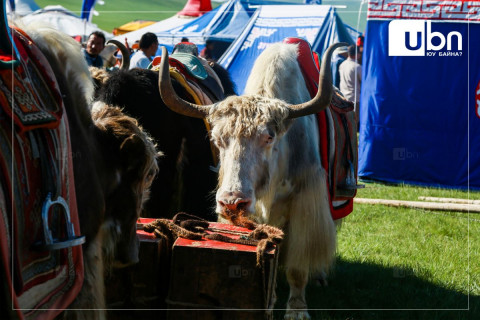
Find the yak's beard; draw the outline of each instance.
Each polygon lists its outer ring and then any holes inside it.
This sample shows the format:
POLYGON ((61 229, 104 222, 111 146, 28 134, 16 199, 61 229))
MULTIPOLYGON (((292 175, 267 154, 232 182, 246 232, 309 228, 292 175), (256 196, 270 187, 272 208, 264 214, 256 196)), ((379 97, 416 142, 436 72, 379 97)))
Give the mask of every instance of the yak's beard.
POLYGON ((233 211, 226 208, 221 212, 221 217, 231 222, 233 225, 243 227, 252 230, 256 228, 257 224, 256 222, 255 222, 246 216, 248 215, 246 211, 247 210, 237 210, 233 211))

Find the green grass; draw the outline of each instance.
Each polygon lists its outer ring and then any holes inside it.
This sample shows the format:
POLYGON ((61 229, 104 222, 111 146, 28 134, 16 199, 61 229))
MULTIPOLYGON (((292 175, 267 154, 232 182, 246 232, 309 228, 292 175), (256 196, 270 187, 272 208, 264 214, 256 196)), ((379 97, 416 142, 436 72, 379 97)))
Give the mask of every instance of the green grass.
MULTIPOLYGON (((357 205, 352 213, 347 217, 338 233, 338 258, 334 272, 329 276, 329 287, 320 287, 310 284, 307 288, 307 300, 313 319, 480 319, 480 215, 472 213, 440 212, 388 207, 380 205, 357 205), (469 311, 451 309, 469 309, 469 311)), ((358 197, 409 200, 417 200, 418 196, 430 196, 480 199, 480 193, 405 186, 390 186, 372 183, 367 183, 366 188, 359 191, 358 197)), ((284 309, 288 292, 288 285, 283 275, 279 280, 277 292, 279 297, 276 308, 284 309)), ((275 318, 280 320, 284 311, 276 311, 275 318)))

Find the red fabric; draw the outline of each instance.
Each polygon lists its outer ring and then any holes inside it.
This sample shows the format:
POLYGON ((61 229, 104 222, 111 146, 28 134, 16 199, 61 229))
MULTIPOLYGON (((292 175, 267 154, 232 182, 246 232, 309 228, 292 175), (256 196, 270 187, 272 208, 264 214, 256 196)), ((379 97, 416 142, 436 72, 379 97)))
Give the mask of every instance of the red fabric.
POLYGON ((302 39, 293 37, 290 37, 283 40, 284 43, 298 44, 298 55, 297 59, 303 73, 307 87, 311 96, 315 96, 317 91, 319 75, 319 68, 315 65, 315 61, 309 43, 302 39))
MULTIPOLYGON (((176 59, 171 57, 169 57, 169 63, 170 67, 174 67, 175 68, 187 79, 193 82, 197 83, 197 79, 190 74, 186 68, 183 63, 182 63, 176 59)), ((162 58, 161 56, 157 56, 153 59, 152 63, 152 67, 160 64, 162 58)))
POLYGON ((199 17, 200 16, 207 12, 212 10, 211 1, 209 0, 189 0, 186 4, 184 8, 179 12, 178 11, 178 15, 183 16, 199 17))
MULTIPOLYGON (((329 168, 328 157, 328 147, 329 143, 328 138, 328 134, 327 130, 328 126, 325 112, 321 112, 317 114, 317 119, 319 127, 320 141, 320 147, 322 166, 325 168, 329 168)), ((335 220, 345 217, 353 211, 353 200, 348 200, 346 204, 341 207, 334 208, 333 205, 331 191, 329 193, 329 203, 331 211, 332 217, 335 220)), ((330 191, 330 186, 327 178, 327 189, 330 191)), ((326 170, 328 177, 328 170, 326 170)))
MULTIPOLYGON (((318 86, 320 64, 320 60, 317 53, 312 51, 309 43, 302 39, 291 37, 284 39, 283 43, 289 43, 298 44, 298 55, 297 59, 301 69, 309 92, 312 98, 316 95, 318 86)), ((332 200, 331 190, 328 181, 329 170, 328 153, 329 140, 327 131, 328 125, 325 111, 321 111, 317 116, 318 125, 320 140, 320 152, 322 167, 324 168, 327 175, 327 186, 329 201, 332 217, 335 220, 345 217, 353 211, 353 200, 349 200, 346 204, 340 207, 334 208, 332 200)))
POLYGON ((15 45, 20 56, 21 65, 16 68, 12 74, 12 69, 4 69, 0 74, 0 81, 4 82, 5 86, 0 92, 0 100, 1 106, 10 117, 13 117, 15 123, 18 127, 20 132, 41 128, 48 128, 53 129, 58 127, 63 111, 63 103, 60 91, 51 67, 44 56, 38 48, 24 32, 18 29, 14 29, 13 32, 15 45), (18 109, 14 112, 11 106, 10 96, 14 89, 16 102, 18 109), (42 87, 36 88, 32 87, 34 83, 38 83, 42 87), (25 119, 36 119, 30 121, 25 119))
POLYGON ((4 61, 8 62, 6 61, 10 61, 14 60, 12 56, 10 55, 5 55, 5 53, 1 52, 0 53, 0 60, 4 61))
POLYGON ((313 55, 313 56, 316 68, 318 69, 316 70, 320 70, 320 64, 321 60, 318 53, 314 51, 313 52, 312 51, 313 55))
POLYGON ((364 44, 364 38, 363 36, 359 36, 357 39, 356 44, 357 47, 363 46, 364 44))
MULTIPOLYGON (((202 238, 202 240, 191 240, 179 237, 175 242, 175 246, 181 246, 190 247, 211 249, 230 250, 248 252, 256 252, 256 246, 252 246, 241 244, 231 243, 213 240, 202 238)), ((209 222, 209 228, 213 228, 216 230, 223 230, 227 232, 217 231, 216 232, 233 239, 239 239, 241 235, 238 233, 242 233, 246 235, 253 231, 245 228, 228 224, 217 223, 215 222, 209 222), (238 234, 228 233, 230 232, 234 232, 238 234)), ((137 235, 141 241, 151 241, 156 238, 154 234, 141 230, 137 230, 137 235)), ((147 218, 138 218, 137 223, 148 224, 153 222, 157 219, 147 218)), ((207 229, 207 234, 212 234, 213 232, 207 229)), ((270 249, 269 253, 273 253, 274 249, 270 249)))
MULTIPOLYGON (((72 303, 82 287, 84 276, 82 246, 48 252, 40 252, 32 249, 37 241, 44 241, 43 228, 40 216, 45 194, 44 186, 46 177, 42 172, 39 158, 34 154, 38 153, 48 168, 58 168, 52 171, 52 186, 58 175, 61 182, 57 187, 61 196, 67 201, 70 211, 70 218, 77 236, 80 232, 73 173, 73 164, 67 116, 63 111, 63 104, 54 75, 45 58, 31 40, 21 32, 15 31, 14 36, 20 55, 21 64, 14 69, 0 70, 0 80, 3 84, 0 98, 5 98, 5 94, 13 84, 17 90, 23 90, 16 85, 27 86, 34 81, 28 78, 34 71, 36 78, 49 86, 38 88, 23 88, 32 94, 38 90, 49 90, 50 98, 36 97, 28 103, 40 112, 45 107, 45 113, 53 115, 50 122, 28 126, 16 119, 13 128, 11 118, 14 114, 8 100, 0 111, 0 174, 0 193, 5 196, 0 201, 7 212, 0 214, 0 257, 4 266, 7 262, 8 267, 4 269, 7 274, 1 275, 0 279, 8 279, 7 287, 13 288, 13 303, 16 308, 23 308, 18 299, 28 290, 50 282, 53 288, 51 292, 44 292, 43 300, 29 301, 34 304, 33 310, 20 310, 20 317, 28 317, 38 319, 52 319, 72 303), (4 230, 10 226, 2 218, 6 216, 13 218, 12 226, 8 233, 4 230), (10 252, 14 252, 13 261, 14 270, 10 270, 11 261, 8 257, 10 252), (56 102, 56 106, 46 103, 43 99, 56 102), (12 84, 12 75, 17 81, 12 84), (36 129, 27 134, 32 127, 36 129), (12 272, 15 276, 12 283, 12 272), (45 146, 41 149, 40 142, 45 146), (37 138, 31 140, 32 135, 37 138)), ((60 230, 65 228, 60 219, 55 222, 60 230)))

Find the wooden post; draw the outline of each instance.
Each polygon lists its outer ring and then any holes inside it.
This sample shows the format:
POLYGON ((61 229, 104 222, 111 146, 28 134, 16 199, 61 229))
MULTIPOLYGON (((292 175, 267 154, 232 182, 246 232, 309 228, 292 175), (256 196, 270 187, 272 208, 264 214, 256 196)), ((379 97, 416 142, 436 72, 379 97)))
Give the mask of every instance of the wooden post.
POLYGON ((354 203, 365 204, 378 204, 395 207, 400 207, 431 210, 465 212, 480 213, 480 205, 470 204, 437 203, 431 202, 410 201, 396 200, 374 199, 358 198, 354 198, 354 203))
POLYGON ((431 197, 425 197, 421 196, 417 198, 420 200, 436 202, 449 203, 468 204, 473 204, 480 205, 480 200, 463 199, 457 198, 451 198, 431 197))

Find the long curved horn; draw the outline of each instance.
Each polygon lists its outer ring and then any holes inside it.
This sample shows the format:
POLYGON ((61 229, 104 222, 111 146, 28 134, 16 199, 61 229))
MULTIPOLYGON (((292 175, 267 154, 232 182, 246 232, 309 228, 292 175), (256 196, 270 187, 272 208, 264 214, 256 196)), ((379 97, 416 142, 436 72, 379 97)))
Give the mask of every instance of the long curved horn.
POLYGON ((311 100, 301 104, 288 106, 290 110, 288 118, 295 118, 312 114, 317 113, 327 108, 330 104, 332 98, 333 90, 331 70, 331 57, 334 50, 339 47, 349 45, 346 43, 337 43, 330 46, 326 51, 323 57, 320 71, 318 89, 316 96, 311 100))
POLYGON ((120 66, 120 69, 124 70, 128 70, 129 69, 130 61, 130 52, 120 41, 112 39, 106 42, 108 44, 112 43, 113 44, 119 48, 122 54, 122 62, 120 66))
POLYGON ((171 82, 169 70, 169 64, 168 53, 166 48, 162 46, 162 58, 160 63, 159 74, 159 89, 161 97, 165 104, 169 108, 173 111, 183 115, 198 118, 205 118, 208 114, 209 108, 213 105, 207 105, 203 106, 194 104, 186 101, 179 97, 174 90, 171 82))

